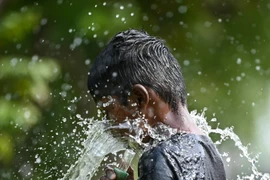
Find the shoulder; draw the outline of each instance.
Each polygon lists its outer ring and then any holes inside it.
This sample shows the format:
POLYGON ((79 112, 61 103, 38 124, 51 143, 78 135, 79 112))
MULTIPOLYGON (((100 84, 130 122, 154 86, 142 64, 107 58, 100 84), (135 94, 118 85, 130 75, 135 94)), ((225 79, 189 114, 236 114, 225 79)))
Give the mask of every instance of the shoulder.
POLYGON ((152 147, 148 150, 143 153, 140 159, 139 164, 141 166, 148 167, 153 169, 154 168, 158 168, 158 163, 164 163, 164 162, 166 158, 165 152, 163 146, 157 145, 159 146, 152 147))
POLYGON ((161 146, 156 146, 144 152, 139 161, 139 180, 145 180, 156 179, 169 180, 174 179, 175 175, 174 174, 173 168, 170 161, 166 155, 166 153, 163 147, 161 146))
POLYGON ((143 153, 141 159, 149 159, 156 160, 160 158, 164 158, 177 157, 179 161, 183 158, 191 156, 202 156, 204 151, 203 148, 201 140, 195 135, 189 134, 176 134, 169 139, 165 141, 160 142, 143 153))
POLYGON ((165 141, 159 143, 155 146, 148 150, 144 152, 140 159, 139 166, 140 171, 144 174, 155 171, 165 173, 169 176, 166 177, 185 177, 194 176, 200 177, 201 173, 203 173, 203 166, 204 168, 203 157, 204 157, 203 148, 200 143, 196 136, 186 134, 184 135, 176 135, 165 141))

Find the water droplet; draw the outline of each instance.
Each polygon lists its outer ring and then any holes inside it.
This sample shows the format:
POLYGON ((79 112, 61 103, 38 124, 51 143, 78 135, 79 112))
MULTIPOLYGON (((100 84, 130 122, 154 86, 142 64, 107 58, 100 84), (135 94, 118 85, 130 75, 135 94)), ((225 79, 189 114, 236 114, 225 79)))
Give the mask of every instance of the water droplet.
POLYGON ((212 118, 211 121, 212 122, 216 122, 218 120, 216 118, 212 118))
POLYGON ((25 119, 29 119, 31 115, 31 112, 29 110, 24 112, 24 117, 25 119))
POLYGON ((181 13, 183 14, 186 13, 188 8, 185 6, 179 6, 178 10, 180 14, 181 13))
POLYGON ((260 59, 255 59, 255 63, 258 64, 260 64, 260 59))
POLYGON ((154 25, 152 28, 153 32, 157 32, 160 31, 160 27, 158 25, 154 25))
POLYGON ((258 36, 255 36, 255 39, 259 41, 260 40, 260 36, 256 35, 258 36))
POLYGON ((148 21, 149 19, 147 15, 144 15, 143 17, 143 21, 148 21))
POLYGON ((11 93, 10 95, 9 93, 5 95, 5 99, 8 101, 11 100, 11 96, 12 98, 11 93))
POLYGON ((16 49, 20 49, 22 45, 21 44, 17 44, 16 47, 16 49))
POLYGON ((118 76, 117 75, 117 72, 113 72, 112 75, 114 77, 118 76))
POLYGON ((207 89, 205 87, 201 87, 200 90, 201 93, 206 93, 207 89))
POLYGON ((211 22, 207 21, 204 23, 204 24, 205 27, 209 27, 213 24, 211 22))
POLYGON ((40 24, 43 25, 47 24, 47 20, 48 19, 44 18, 42 20, 41 18, 40 24))
POLYGON ((85 65, 89 65, 91 61, 89 60, 91 59, 86 59, 85 61, 85 65))
POLYGON ((132 103, 131 106, 133 107, 137 106, 137 103, 132 103))
POLYGON ((36 159, 35 163, 39 164, 40 162, 41 164, 41 158, 40 157, 36 157, 36 159))
POLYGON ((151 9, 153 10, 157 9, 158 6, 155 4, 151 4, 151 9))
POLYGON ((242 77, 241 76, 237 76, 236 79, 237 81, 241 81, 242 77))
POLYGON ((166 13, 166 17, 171 18, 172 18, 174 14, 172 14, 174 13, 170 11, 166 13))
POLYGON ((106 31, 105 30, 103 34, 105 35, 108 35, 109 33, 109 31, 107 30, 106 31))
POLYGON ((14 67, 14 65, 15 67, 18 61, 18 59, 16 58, 12 58, 10 62, 10 65, 14 67))
POLYGON ((251 49, 251 53, 254 54, 256 54, 257 50, 256 52, 256 49, 251 49))
POLYGON ((238 58, 236 62, 237 64, 241 64, 242 61, 241 58, 238 58))

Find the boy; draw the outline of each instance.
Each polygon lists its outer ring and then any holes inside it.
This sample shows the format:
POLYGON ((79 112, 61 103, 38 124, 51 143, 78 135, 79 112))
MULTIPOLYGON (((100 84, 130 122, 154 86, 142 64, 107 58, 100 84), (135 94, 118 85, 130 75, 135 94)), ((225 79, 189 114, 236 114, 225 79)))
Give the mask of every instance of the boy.
MULTIPOLYGON (((88 77, 88 87, 95 101, 100 103, 104 103, 103 108, 109 118, 113 119, 117 123, 121 123, 127 119, 135 119, 142 116, 152 128, 162 123, 179 131, 166 140, 160 142, 142 154, 139 163, 139 180, 153 180, 208 179, 221 180, 226 179, 225 174, 224 166, 220 156, 214 145, 210 139, 202 133, 191 118, 187 108, 187 98, 184 80, 180 68, 179 64, 162 41, 142 31, 132 29, 116 34, 113 38, 106 46, 104 50, 98 55, 91 68, 88 77)), ((100 179, 117 179, 116 175, 108 169, 106 176, 104 176, 100 179)), ((144 141, 150 141, 148 136, 144 141)), ((128 179, 133 179, 133 177, 128 177, 128 179)))

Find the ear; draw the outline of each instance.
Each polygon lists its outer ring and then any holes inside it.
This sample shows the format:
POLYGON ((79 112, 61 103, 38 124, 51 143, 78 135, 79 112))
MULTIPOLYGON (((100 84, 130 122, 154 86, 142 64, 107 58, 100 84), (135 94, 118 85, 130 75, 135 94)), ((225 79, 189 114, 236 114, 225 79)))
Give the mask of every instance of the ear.
POLYGON ((149 97, 149 93, 145 86, 144 86, 140 84, 135 84, 132 89, 132 94, 136 97, 134 97, 136 102, 138 103, 138 107, 142 110, 145 110, 148 105, 150 100, 149 97))

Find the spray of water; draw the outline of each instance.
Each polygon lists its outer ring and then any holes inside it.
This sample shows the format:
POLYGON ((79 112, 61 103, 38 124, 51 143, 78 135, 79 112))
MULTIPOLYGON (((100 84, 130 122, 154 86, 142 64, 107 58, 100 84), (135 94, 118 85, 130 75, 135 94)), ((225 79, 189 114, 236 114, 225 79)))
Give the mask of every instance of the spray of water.
MULTIPOLYGON (((144 117, 131 120, 127 119, 122 123, 117 125, 113 125, 108 121, 104 119, 99 121, 92 119, 87 123, 83 120, 81 125, 89 127, 85 131, 87 137, 83 145, 84 147, 78 160, 74 165, 72 165, 66 174, 63 179, 79 180, 84 179, 91 179, 96 171, 107 154, 118 152, 127 148, 127 144, 129 148, 138 149, 141 147, 147 149, 156 144, 143 143, 143 139, 147 136, 149 136, 157 142, 168 139, 178 131, 163 124, 159 124, 153 128, 148 125, 144 117), (113 136, 111 132, 120 129, 125 129, 129 131, 129 139, 127 143, 114 136, 113 136)), ((246 158, 250 164, 252 170, 252 174, 244 176, 237 175, 237 180, 242 180, 247 179, 254 180, 252 179, 270 180, 270 175, 266 173, 259 172, 259 171, 256 165, 259 156, 251 157, 247 147, 243 145, 239 137, 233 132, 233 128, 229 127, 224 129, 214 128, 209 125, 205 117, 205 109, 201 114, 196 111, 192 111, 191 115, 196 123, 206 135, 215 134, 220 135, 220 139, 214 143, 218 145, 229 139, 233 140, 235 145, 241 152, 242 156, 246 158)))
POLYGON ((220 135, 220 140, 216 141, 215 144, 218 145, 227 140, 228 139, 232 139, 230 140, 234 141, 235 147, 237 147, 241 152, 242 156, 246 158, 250 164, 251 165, 251 169, 253 174, 241 177, 240 175, 237 176, 237 180, 242 180, 246 179, 255 180, 253 179, 269 180, 270 178, 270 174, 268 173, 260 173, 256 165, 258 161, 258 155, 252 158, 250 153, 248 151, 248 147, 243 145, 238 135, 234 133, 233 128, 234 127, 228 127, 224 129, 220 129, 219 127, 215 128, 211 127, 207 122, 205 117, 205 113, 206 109, 204 109, 202 113, 197 113, 197 111, 195 110, 191 112, 191 115, 193 119, 194 119, 196 123, 202 130, 206 135, 210 135, 211 133, 220 135))
POLYGON ((94 121, 91 118, 88 124, 88 130, 85 130, 87 137, 84 142, 80 157, 75 164, 70 167, 68 171, 62 179, 65 180, 80 180, 91 179, 91 178, 106 155, 110 153, 114 153, 118 151, 126 149, 125 144, 117 138, 113 137, 111 133, 106 130, 108 126, 106 122, 102 121, 94 121))

